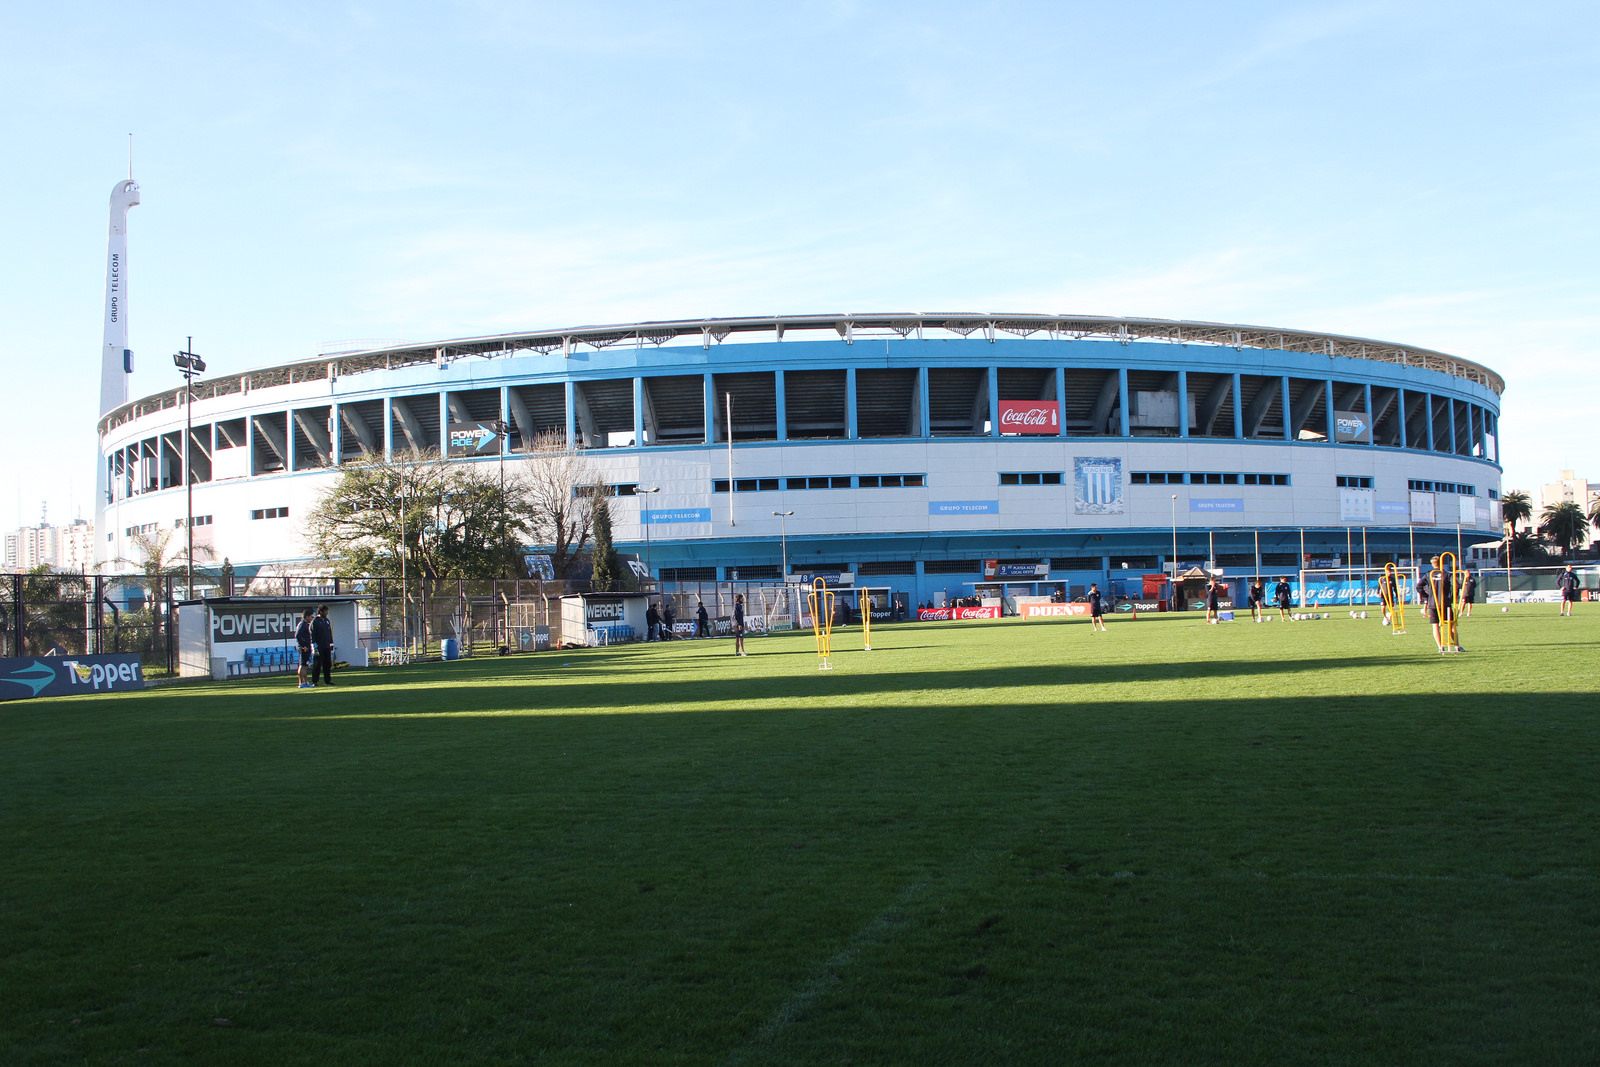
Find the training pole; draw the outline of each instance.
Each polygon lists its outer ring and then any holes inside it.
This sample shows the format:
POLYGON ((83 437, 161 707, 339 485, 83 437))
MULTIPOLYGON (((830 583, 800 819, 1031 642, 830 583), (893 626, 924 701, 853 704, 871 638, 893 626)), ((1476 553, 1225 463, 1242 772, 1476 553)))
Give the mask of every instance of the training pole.
POLYGON ((863 589, 859 591, 859 606, 862 618, 863 634, 863 651, 869 652, 873 650, 871 642, 872 606, 871 596, 868 590, 863 589))
POLYGON ((813 580, 808 599, 819 662, 818 670, 831 670, 831 636, 835 599, 835 594, 827 588, 825 580, 819 576, 813 580))

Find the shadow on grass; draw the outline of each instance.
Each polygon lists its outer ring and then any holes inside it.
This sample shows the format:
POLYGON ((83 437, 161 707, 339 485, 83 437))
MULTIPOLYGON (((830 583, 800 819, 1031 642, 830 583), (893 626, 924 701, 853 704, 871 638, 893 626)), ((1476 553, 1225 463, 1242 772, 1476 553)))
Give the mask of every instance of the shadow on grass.
MULTIPOLYGON (((519 712, 542 714, 567 712, 590 713, 639 710, 681 712, 709 704, 763 703, 790 700, 803 707, 809 701, 863 698, 860 707, 886 711, 978 706, 1004 708, 1025 690, 1081 686, 1127 686, 1127 700, 1137 700, 1141 683, 1196 682, 1195 699, 1203 699, 1209 692, 1204 683, 1338 670, 1363 672, 1416 663, 1413 657, 1384 655, 1339 662, 1313 658, 1258 660, 1231 659, 1113 664, 1048 664, 891 673, 852 674, 840 669, 826 674, 724 676, 663 679, 652 666, 639 681, 589 679, 576 671, 554 685, 548 673, 524 683, 507 683, 501 678, 407 689, 402 678, 385 674, 381 683, 283 696, 304 701, 304 713, 288 717, 347 721, 365 718, 479 716, 519 712), (893 694, 933 693, 923 704, 899 704, 892 699, 893 694), (347 697, 336 704, 313 704, 332 693, 347 697)), ((1052 705, 1077 706, 1068 699, 1033 701, 1052 705)), ((1176 697, 1156 703, 1180 707, 1184 698, 1176 697)), ((767 656, 787 658, 801 654, 776 652, 767 656)))

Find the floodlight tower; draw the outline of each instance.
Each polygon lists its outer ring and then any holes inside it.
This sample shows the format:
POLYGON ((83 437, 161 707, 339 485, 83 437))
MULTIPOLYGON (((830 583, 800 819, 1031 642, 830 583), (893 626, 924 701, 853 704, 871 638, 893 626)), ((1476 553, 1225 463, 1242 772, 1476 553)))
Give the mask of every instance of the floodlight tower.
POLYGON ((133 357, 128 345, 127 313, 128 309, 127 216, 129 210, 140 203, 140 187, 132 180, 130 171, 130 179, 115 184, 110 197, 110 210, 100 404, 99 413, 103 415, 127 402, 133 357))
MULTIPOLYGON (((133 356, 128 346, 128 310, 127 213, 140 202, 140 188, 133 178, 130 152, 129 179, 115 183, 110 196, 106 287, 99 411, 101 417, 128 402, 133 356)), ((106 523, 107 504, 112 503, 115 493, 105 456, 96 455, 96 531, 105 531, 117 527, 116 522, 106 523)), ((105 559, 121 555, 120 536, 115 551, 108 554, 105 540, 97 535, 95 557, 105 559)))

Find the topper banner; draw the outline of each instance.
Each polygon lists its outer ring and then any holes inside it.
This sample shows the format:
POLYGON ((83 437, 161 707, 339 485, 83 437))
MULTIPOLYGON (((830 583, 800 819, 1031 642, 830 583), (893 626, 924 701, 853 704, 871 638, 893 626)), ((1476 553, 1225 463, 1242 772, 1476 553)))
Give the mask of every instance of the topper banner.
POLYGON ((1059 435, 1059 402, 1040 400, 1019 401, 1015 400, 1000 400, 998 404, 999 414, 999 428, 1001 434, 1033 435, 1059 435))
POLYGON ((141 663, 137 654, 127 653, 70 657, 0 658, 0 701, 46 696, 92 695, 101 693, 142 690, 145 686, 141 663))

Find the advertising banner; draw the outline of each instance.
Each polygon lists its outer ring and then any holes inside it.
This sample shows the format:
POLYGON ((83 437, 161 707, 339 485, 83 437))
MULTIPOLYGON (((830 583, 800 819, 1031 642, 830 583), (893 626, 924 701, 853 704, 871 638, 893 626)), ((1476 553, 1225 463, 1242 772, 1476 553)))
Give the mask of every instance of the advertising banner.
POLYGON ((918 609, 917 617, 919 621, 948 621, 1000 619, 1002 610, 997 606, 992 607, 951 607, 918 609))
POLYGON ((651 526, 677 524, 711 523, 711 508, 679 508, 677 509, 645 509, 642 513, 644 523, 651 526))
POLYGON ((1075 457, 1074 462, 1074 513, 1082 515, 1109 514, 1120 514, 1124 513, 1123 494, 1122 461, 1120 457, 1075 457))
POLYGON ((998 404, 999 412, 999 428, 1002 435, 1012 434, 1021 435, 1057 435, 1059 431, 1059 404, 1053 400, 1032 400, 1026 401, 1000 400, 998 404))
POLYGON ((493 425, 479 422, 451 423, 447 426, 448 437, 448 455, 457 457, 483 454, 490 455, 498 453, 498 443, 501 439, 501 435, 493 425))
POLYGON ((1335 441, 1339 443, 1352 443, 1371 444, 1371 429, 1364 412, 1335 410, 1335 441))
POLYGON ((1189 512, 1194 513, 1220 513, 1224 512, 1241 513, 1245 511, 1244 499, 1240 498, 1190 498, 1189 503, 1189 512))
POLYGON ((1410 503, 1410 521, 1419 524, 1433 524, 1436 520, 1435 498, 1432 492, 1411 491, 1409 495, 1410 503))
POLYGON ((984 578, 995 579, 1016 578, 1020 579, 1043 578, 1048 575, 1048 564, 1042 561, 1031 563, 1002 563, 996 560, 985 560, 983 566, 984 578))
POLYGON ((0 658, 0 701, 40 697, 82 695, 140 690, 145 687, 141 664, 138 655, 126 653, 70 657, 0 658))
POLYGON ((211 642, 213 646, 223 644, 271 642, 292 642, 300 619, 300 609, 278 605, 246 605, 215 603, 210 605, 211 642))
POLYGON ((1088 616, 1090 612, 1088 603, 1046 603, 1044 604, 1023 604, 1019 606, 1019 613, 1022 618, 1061 617, 1088 616))
POLYGON ((929 501, 928 507, 930 516, 946 516, 999 514, 999 500, 985 500, 983 501, 929 501))

